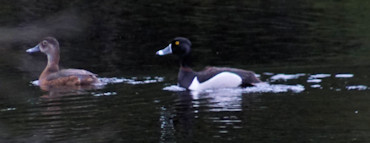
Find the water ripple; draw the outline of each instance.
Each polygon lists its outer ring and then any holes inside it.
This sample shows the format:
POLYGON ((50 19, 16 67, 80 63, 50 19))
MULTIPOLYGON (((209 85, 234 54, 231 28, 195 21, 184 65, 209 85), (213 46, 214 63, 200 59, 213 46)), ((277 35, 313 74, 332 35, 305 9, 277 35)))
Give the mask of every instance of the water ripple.
MULTIPOLYGON (((146 84, 162 82, 164 79, 163 77, 155 76, 153 77, 143 77, 139 78, 137 77, 125 78, 113 77, 107 78, 109 77, 104 77, 98 78, 100 82, 101 83, 94 84, 97 86, 103 86, 109 84, 125 83, 134 85, 141 84, 146 84)), ((39 82, 38 80, 35 80, 30 82, 30 84, 34 86, 39 86, 39 82)))
MULTIPOLYGON (((240 88, 232 88, 214 89, 210 89, 202 91, 200 92, 206 92, 210 93, 215 92, 236 93, 234 92, 241 93, 272 93, 291 92, 289 91, 296 93, 302 92, 305 90, 304 86, 299 84, 293 85, 276 84, 260 83, 261 84, 256 84, 256 85, 252 87, 240 88)), ((164 87, 163 90, 169 91, 173 91, 177 92, 180 91, 184 91, 187 89, 178 86, 176 85, 172 85, 170 86, 164 87)))

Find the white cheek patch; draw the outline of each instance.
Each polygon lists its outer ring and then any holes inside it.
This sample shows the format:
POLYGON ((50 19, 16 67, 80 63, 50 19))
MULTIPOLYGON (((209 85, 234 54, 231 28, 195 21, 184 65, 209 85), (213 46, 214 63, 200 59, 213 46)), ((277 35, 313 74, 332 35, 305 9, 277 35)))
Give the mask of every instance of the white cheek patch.
POLYGON ((197 77, 195 77, 189 87, 190 90, 203 90, 207 89, 224 88, 230 88, 237 87, 242 84, 242 80, 241 77, 236 74, 229 72, 223 72, 216 75, 208 80, 204 82, 200 83, 199 82, 197 77))

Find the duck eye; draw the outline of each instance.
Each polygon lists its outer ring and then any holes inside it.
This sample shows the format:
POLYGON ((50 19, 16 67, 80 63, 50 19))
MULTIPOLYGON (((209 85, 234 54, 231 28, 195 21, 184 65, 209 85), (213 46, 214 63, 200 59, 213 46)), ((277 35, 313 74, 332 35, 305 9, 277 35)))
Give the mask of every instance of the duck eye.
POLYGON ((46 41, 43 41, 42 44, 43 45, 45 46, 47 43, 46 41))
POLYGON ((181 43, 178 41, 176 41, 175 44, 177 46, 181 43))

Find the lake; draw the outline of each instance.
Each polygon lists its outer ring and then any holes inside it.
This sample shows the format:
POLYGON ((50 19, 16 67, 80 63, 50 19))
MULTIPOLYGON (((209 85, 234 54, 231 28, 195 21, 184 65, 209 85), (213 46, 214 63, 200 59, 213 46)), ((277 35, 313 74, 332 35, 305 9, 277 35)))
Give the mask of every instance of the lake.
POLYGON ((155 1, 89 1, 81 0, 61 1, 32 0, 28 1, 0 1, 0 142, 89 142, 256 142, 260 143, 283 142, 370 142, 370 98, 369 93, 370 79, 367 73, 370 69, 370 42, 370 31, 369 2, 364 0, 352 1, 316 1, 296 0, 274 1, 270 0, 248 1, 219 1, 213 0, 197 1, 193 0, 155 1), (194 70, 201 70, 206 66, 235 67, 254 71, 265 82, 254 87, 197 91, 189 91, 177 86, 178 58, 171 56, 160 57, 155 55, 156 51, 166 47, 173 38, 179 36, 188 37, 192 42, 192 66, 194 70), (29 54, 24 51, 38 44, 42 38, 48 36, 54 36, 59 40, 61 52, 60 67, 65 68, 76 68, 85 69, 96 73, 105 84, 93 89, 70 89, 43 91, 34 83, 46 65, 46 56, 42 54, 29 54))

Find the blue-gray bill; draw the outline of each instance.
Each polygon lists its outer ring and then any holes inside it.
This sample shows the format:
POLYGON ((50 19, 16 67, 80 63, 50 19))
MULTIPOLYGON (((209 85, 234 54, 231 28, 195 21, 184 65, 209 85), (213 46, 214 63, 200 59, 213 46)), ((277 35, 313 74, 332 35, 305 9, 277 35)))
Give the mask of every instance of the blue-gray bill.
POLYGON ((27 53, 32 53, 41 51, 40 50, 39 45, 37 45, 34 47, 26 50, 27 53))
POLYGON ((156 55, 160 55, 161 56, 169 54, 172 54, 172 45, 170 44, 165 48, 156 52, 156 55))

